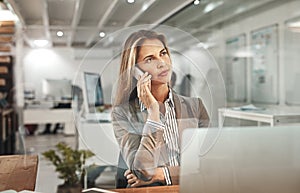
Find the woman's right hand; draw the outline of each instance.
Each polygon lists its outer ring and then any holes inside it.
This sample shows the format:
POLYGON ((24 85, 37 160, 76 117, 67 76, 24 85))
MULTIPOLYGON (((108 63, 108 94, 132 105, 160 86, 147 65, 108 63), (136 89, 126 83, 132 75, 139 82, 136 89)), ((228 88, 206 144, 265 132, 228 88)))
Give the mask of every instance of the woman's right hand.
POLYGON ((146 107, 148 111, 149 115, 148 119, 155 121, 159 121, 159 104, 158 102, 152 94, 151 91, 151 80, 152 76, 147 72, 146 72, 138 79, 137 86, 137 91, 138 97, 141 101, 146 107))

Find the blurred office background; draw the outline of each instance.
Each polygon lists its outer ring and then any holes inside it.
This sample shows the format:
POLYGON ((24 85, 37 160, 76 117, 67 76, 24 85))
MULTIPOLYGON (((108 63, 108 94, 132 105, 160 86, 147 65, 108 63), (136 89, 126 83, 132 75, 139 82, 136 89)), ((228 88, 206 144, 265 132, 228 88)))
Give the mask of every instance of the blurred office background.
MULTIPOLYGON (((300 8, 300 0, 294 0, 130 0, 3 0, 1 13, 7 11, 11 14, 9 18, 0 18, 0 77, 1 101, 2 109, 12 108, 15 124, 10 136, 1 142, 1 154, 11 154, 23 151, 38 153, 54 145, 55 140, 45 140, 54 136, 40 136, 48 121, 52 123, 52 129, 56 123, 62 123, 64 128, 59 133, 60 137, 68 136, 68 142, 74 146, 84 147, 75 129, 89 127, 80 121, 84 113, 90 113, 88 101, 84 76, 85 72, 98 74, 101 81, 93 83, 101 89, 101 106, 110 107, 119 65, 118 55, 122 44, 114 34, 120 30, 139 25, 150 24, 154 30, 166 26, 177 28, 173 34, 169 32, 167 37, 173 55, 174 70, 177 74, 174 89, 180 94, 202 97, 213 118, 215 127, 218 123, 218 108, 240 107, 251 104, 258 108, 279 111, 300 113, 300 91, 297 86, 300 82, 300 8), (211 69, 200 61, 192 67, 188 58, 200 58, 198 50, 209 50, 202 53, 214 58, 215 66, 211 69), (66 111, 62 113, 65 117, 56 120, 57 114, 48 114, 52 109, 60 107, 66 111), (23 148, 18 136, 25 136, 25 141, 29 140, 28 145, 23 148), (194 38, 186 38, 180 30, 189 34, 194 38), (74 87, 78 88, 76 98, 72 93, 74 87), (41 149, 35 141, 42 141, 43 146, 41 149), (52 119, 44 120, 33 109, 39 114, 52 119), (219 84, 206 85, 211 81, 219 84), (63 124, 65 119, 74 120, 63 124), (9 138, 10 142, 4 141, 9 138)), ((257 121, 226 118, 224 125, 239 126, 257 125, 257 121)), ((42 183, 41 176, 36 190, 47 192, 42 183)), ((292 119, 297 125, 300 121, 292 119)), ((119 34, 125 36, 130 34, 119 34)))

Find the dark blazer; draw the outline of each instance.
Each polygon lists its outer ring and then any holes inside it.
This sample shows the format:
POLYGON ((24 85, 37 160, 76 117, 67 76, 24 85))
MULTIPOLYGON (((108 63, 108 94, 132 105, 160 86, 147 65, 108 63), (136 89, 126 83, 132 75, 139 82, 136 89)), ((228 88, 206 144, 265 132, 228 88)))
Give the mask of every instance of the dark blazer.
MULTIPOLYGON (((135 100, 131 100, 126 104, 119 105, 114 107, 112 113, 112 121, 115 135, 120 147, 121 153, 128 167, 133 171, 137 171, 135 174, 140 178, 147 180, 147 179, 151 178, 151 171, 157 167, 164 166, 168 167, 170 173, 172 184, 179 184, 179 166, 170 166, 169 164, 167 151, 163 137, 163 130, 159 129, 149 130, 146 123, 147 115, 147 111, 141 112, 137 97, 135 100)), ((208 127, 209 123, 209 117, 205 108, 202 102, 199 98, 184 97, 173 92, 173 96, 175 108, 177 123, 179 131, 179 141, 180 143, 183 130, 187 128, 208 127)))

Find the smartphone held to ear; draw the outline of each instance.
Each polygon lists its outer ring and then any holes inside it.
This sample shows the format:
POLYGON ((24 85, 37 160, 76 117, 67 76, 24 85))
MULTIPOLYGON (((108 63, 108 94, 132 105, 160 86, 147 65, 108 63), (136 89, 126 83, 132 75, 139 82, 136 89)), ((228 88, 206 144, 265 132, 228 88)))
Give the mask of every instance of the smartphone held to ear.
POLYGON ((136 66, 134 68, 134 77, 138 80, 144 73, 141 69, 136 66))

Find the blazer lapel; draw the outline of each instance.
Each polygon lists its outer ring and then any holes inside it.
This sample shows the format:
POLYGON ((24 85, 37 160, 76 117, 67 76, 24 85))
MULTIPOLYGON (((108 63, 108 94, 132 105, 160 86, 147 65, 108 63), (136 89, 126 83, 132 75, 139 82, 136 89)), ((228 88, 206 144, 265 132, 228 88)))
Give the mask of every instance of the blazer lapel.
POLYGON ((184 103, 188 103, 188 101, 186 101, 181 97, 174 93, 173 97, 174 95, 175 111, 176 115, 179 134, 179 140, 181 144, 181 139, 183 130, 187 128, 194 128, 198 127, 198 119, 195 117, 194 116, 192 112, 187 109, 187 105, 184 103))

